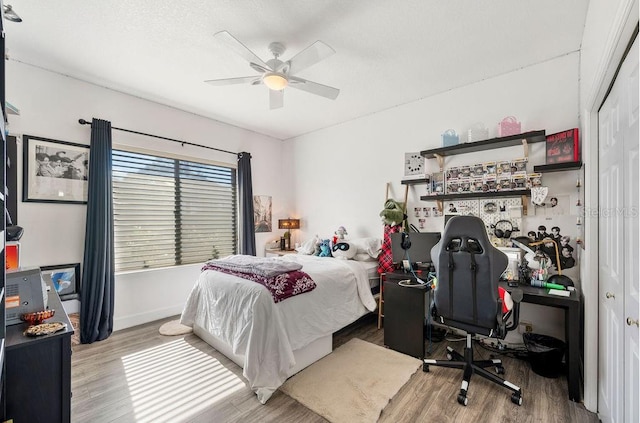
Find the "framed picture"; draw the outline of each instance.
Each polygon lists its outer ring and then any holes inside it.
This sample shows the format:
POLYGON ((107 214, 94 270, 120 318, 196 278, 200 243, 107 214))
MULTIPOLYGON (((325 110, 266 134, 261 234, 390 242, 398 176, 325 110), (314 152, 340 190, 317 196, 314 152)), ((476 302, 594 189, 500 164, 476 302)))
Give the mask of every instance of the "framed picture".
POLYGON ((546 136, 546 164, 562 163, 569 162, 575 162, 580 160, 579 137, 579 131, 577 127, 566 131, 546 136))
POLYGON ((254 225, 256 233, 263 232, 272 232, 272 196, 253 195, 254 213, 254 225))
POLYGON ((23 202, 53 202, 87 204, 88 180, 89 147, 85 145, 27 135, 23 135, 23 202))
POLYGON ((50 266, 41 266, 41 275, 46 284, 55 289, 61 300, 66 300, 79 298, 80 288, 80 263, 73 264, 69 264, 50 266))

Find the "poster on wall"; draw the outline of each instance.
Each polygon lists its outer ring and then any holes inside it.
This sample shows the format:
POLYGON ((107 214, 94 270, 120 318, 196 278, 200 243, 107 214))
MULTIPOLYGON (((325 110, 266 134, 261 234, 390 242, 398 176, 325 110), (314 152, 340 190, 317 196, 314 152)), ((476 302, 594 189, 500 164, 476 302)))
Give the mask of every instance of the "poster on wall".
POLYGON ((255 232, 272 232, 272 196, 267 196, 253 195, 254 211, 254 222, 255 232))

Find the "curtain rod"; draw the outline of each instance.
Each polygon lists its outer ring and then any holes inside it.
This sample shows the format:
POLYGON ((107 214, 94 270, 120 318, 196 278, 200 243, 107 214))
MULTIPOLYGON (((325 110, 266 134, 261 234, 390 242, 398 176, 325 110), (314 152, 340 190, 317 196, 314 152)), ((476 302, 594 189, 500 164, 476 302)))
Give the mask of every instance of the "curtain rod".
MULTIPOLYGON (((131 133, 141 135, 152 137, 156 138, 170 141, 180 143, 184 146, 185 144, 188 145, 204 148, 226 153, 238 156, 238 153, 199 144, 189 142, 170 138, 165 137, 157 135, 145 133, 127 129, 112 126, 111 128, 113 129, 131 133)), ((81 118, 78 122, 82 125, 90 125, 91 127, 91 122, 81 118)))

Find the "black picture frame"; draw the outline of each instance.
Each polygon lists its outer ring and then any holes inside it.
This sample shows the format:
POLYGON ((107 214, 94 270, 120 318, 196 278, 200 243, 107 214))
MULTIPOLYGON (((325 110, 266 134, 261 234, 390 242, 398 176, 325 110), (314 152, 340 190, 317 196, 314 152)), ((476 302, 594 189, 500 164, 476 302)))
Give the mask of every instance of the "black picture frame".
POLYGON ((81 144, 23 134, 23 202, 60 203, 87 204, 88 180, 89 146, 81 144))
POLYGON ((81 283, 80 263, 70 263, 72 264, 67 264, 47 266, 40 266, 42 280, 44 280, 46 284, 56 290, 61 300, 77 299, 80 295, 81 283), (64 278, 63 282, 69 282, 69 286, 63 286, 67 284, 60 283, 60 277, 56 278, 57 275, 61 275, 61 277, 69 277, 69 279, 64 278))

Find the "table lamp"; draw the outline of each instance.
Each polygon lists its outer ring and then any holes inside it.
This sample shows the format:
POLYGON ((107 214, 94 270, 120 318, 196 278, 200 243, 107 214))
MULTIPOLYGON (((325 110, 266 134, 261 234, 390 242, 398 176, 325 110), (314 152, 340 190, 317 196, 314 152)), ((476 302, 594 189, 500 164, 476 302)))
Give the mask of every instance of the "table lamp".
POLYGON ((278 219, 278 228, 287 230, 284 235, 285 243, 284 249, 288 251, 293 249, 291 248, 292 242, 291 243, 292 234, 291 230, 300 228, 300 220, 298 219, 286 218, 288 219, 278 219))

